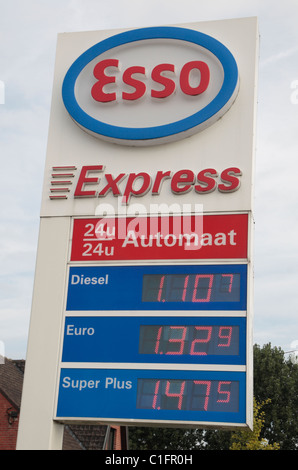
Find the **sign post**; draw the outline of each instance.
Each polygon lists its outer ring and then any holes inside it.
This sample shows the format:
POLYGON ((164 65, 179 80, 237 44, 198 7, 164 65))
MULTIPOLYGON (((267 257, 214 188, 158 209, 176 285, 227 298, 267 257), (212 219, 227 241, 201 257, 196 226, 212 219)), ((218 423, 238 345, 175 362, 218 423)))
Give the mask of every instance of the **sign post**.
POLYGON ((105 424, 227 428, 252 427, 252 247, 254 127, 256 95, 257 23, 255 17, 171 27, 145 28, 130 31, 78 33, 59 35, 41 216, 41 226, 18 442, 18 448, 61 448, 63 423, 105 423, 105 424), (43 409, 38 421, 32 416, 35 409, 43 409))

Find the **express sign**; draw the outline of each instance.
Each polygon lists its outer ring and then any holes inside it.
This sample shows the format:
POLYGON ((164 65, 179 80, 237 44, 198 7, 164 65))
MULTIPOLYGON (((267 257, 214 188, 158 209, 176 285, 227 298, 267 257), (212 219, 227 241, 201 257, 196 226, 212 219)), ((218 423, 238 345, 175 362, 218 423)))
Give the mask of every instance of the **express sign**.
POLYGON ((221 43, 212 37, 197 31, 174 27, 153 27, 124 32, 105 39, 87 50, 71 65, 64 79, 62 93, 65 106, 71 116, 78 125, 88 132, 98 137, 121 144, 136 145, 151 145, 180 139, 196 133, 218 120, 230 107, 237 96, 239 81, 237 64, 231 52, 221 43))

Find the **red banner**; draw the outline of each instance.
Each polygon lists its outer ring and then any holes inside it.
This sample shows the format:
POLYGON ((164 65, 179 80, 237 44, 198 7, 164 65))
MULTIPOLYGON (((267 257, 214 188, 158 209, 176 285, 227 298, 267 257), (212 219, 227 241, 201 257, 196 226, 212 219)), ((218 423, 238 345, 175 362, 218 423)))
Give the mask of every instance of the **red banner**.
POLYGON ((224 215, 172 216, 165 216, 102 218, 74 219, 71 257, 71 261, 130 260, 168 260, 221 259, 247 259, 248 214, 226 214, 224 215))

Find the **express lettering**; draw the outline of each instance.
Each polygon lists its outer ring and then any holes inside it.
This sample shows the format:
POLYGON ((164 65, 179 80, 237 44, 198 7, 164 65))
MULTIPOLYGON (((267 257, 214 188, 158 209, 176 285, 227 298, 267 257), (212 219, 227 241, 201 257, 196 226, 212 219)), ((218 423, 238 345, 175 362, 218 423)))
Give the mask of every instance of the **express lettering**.
POLYGON ((122 204, 128 204, 132 196, 142 196, 151 190, 152 195, 160 195, 162 184, 169 179, 170 189, 175 194, 184 194, 192 190, 199 194, 207 194, 217 189, 219 191, 223 193, 230 193, 239 189, 242 172, 239 168, 232 167, 225 169, 219 174, 214 168, 203 169, 196 174, 191 170, 186 169, 180 170, 173 174, 171 171, 157 171, 154 177, 145 172, 133 173, 126 174, 122 173, 116 176, 108 173, 104 174, 105 180, 99 190, 94 189, 94 185, 100 184, 101 177, 97 176, 90 177, 89 173, 101 173, 105 170, 103 165, 95 165, 91 166, 83 166, 81 170, 74 194, 74 198, 83 197, 103 197, 110 193, 116 196, 122 196, 122 204), (93 189, 87 189, 87 185, 93 185, 93 189), (221 182, 216 182, 219 176, 221 182), (119 187, 122 182, 123 188, 119 187), (123 182, 126 178, 126 183, 123 182))
MULTIPOLYGON (((210 79, 210 71, 208 65, 202 61, 190 61, 185 64, 180 71, 179 80, 180 88, 183 94, 194 96, 202 94, 208 87, 210 79), (192 72, 198 73, 199 78, 196 84, 191 83, 190 76, 192 72)), ((119 59, 105 59, 95 65, 93 72, 94 76, 97 80, 91 90, 91 94, 94 100, 103 103, 114 101, 117 99, 116 91, 106 92, 104 89, 105 85, 114 84, 117 86, 116 75, 112 73, 119 71, 119 59)), ((123 71, 122 78, 122 82, 130 87, 128 91, 122 91, 122 99, 132 101, 137 100, 144 96, 147 90, 146 80, 147 70, 142 66, 132 66, 123 71), (142 80, 139 79, 142 75, 142 80)), ((153 82, 162 85, 162 89, 151 89, 150 93, 152 98, 165 98, 173 94, 176 88, 175 75, 175 67, 173 64, 163 63, 154 67, 151 72, 151 78, 153 82)))

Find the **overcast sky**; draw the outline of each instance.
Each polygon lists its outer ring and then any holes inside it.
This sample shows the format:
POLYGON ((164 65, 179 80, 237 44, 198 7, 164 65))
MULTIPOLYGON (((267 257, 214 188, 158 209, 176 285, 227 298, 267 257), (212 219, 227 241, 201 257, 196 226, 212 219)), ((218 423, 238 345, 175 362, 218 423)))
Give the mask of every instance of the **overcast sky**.
POLYGON ((298 107, 298 0, 285 0, 281 2, 270 0, 212 0, 205 2, 197 0, 12 0, 8 2, 0 1, 0 80, 5 84, 5 95, 0 94, 0 156, 1 160, 0 203, 0 341, 4 343, 6 357, 25 359, 30 315, 38 234, 41 196, 46 149, 57 33, 67 32, 173 24, 255 16, 259 18, 260 46, 256 166, 255 217, 255 299, 254 342, 261 345, 270 342, 286 351, 298 346, 298 107))

